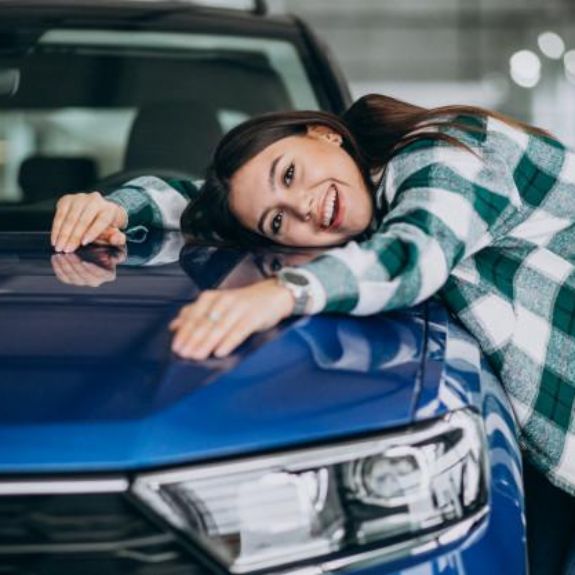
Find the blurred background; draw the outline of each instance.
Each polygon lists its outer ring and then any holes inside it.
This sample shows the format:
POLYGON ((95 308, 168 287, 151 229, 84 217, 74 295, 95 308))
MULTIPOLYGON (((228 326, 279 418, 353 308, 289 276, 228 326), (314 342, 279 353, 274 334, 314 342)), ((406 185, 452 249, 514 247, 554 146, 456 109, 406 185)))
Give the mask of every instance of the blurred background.
POLYGON ((575 0, 266 0, 272 13, 292 12, 309 22, 332 50, 350 84, 354 98, 370 92, 379 92, 425 106, 449 104, 472 104, 498 110, 550 130, 571 146, 575 146, 575 0))
MULTIPOLYGON (((200 180, 215 145, 225 131, 256 113, 285 107, 312 108, 320 106, 303 62, 290 44, 253 36, 195 33, 175 39, 162 34, 135 37, 130 31, 60 30, 56 26, 41 33, 5 33, 5 47, 0 53, 0 202, 12 205, 42 203, 50 189, 50 203, 58 195, 83 189, 111 189, 133 171, 173 169, 200 180), (235 67, 228 51, 241 58, 259 57, 268 73, 268 88, 254 90, 253 66, 235 67), (26 45, 28 36, 36 43, 32 51, 26 45), (21 42, 12 53, 10 42, 21 42), (183 116, 195 129, 187 129, 183 116), (212 53, 224 54, 220 62, 212 53)), ((428 107, 452 104, 469 104, 497 110, 551 131, 575 149, 575 0, 265 0, 272 14, 293 13, 305 20, 331 50, 350 85, 354 98, 374 91, 428 107)), ((194 0, 219 6, 253 7, 254 0, 194 0)))

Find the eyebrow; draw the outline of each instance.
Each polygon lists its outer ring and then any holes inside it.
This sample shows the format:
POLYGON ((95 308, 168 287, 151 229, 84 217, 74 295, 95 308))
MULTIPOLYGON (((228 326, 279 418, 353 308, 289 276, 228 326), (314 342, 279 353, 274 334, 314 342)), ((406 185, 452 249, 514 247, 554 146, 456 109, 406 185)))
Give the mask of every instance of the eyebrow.
MULTIPOLYGON (((272 193, 276 193, 276 187, 275 182, 276 176, 277 166, 279 162, 283 156, 283 154, 274 159, 271 164, 269 173, 268 178, 268 183, 272 193)), ((257 227, 262 235, 267 235, 264 229, 265 220, 271 208, 267 208, 261 215, 258 221, 257 227)))

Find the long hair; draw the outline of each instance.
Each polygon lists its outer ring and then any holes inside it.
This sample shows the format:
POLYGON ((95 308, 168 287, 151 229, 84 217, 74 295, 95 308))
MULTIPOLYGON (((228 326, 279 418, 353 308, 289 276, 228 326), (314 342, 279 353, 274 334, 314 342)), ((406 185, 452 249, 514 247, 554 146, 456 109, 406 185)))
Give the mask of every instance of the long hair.
POLYGON ((326 126, 342 136, 342 147, 357 164, 369 189, 374 189, 370 174, 383 167, 396 154, 409 145, 423 138, 438 140, 472 151, 467 143, 449 133, 445 128, 456 128, 459 133, 481 134, 484 130, 483 123, 475 120, 487 117, 493 117, 522 130, 549 138, 547 132, 495 112, 472 106, 453 105, 428 109, 382 95, 372 94, 360 98, 340 117, 331 113, 315 111, 294 111, 270 113, 253 118, 237 126, 225 135, 216 149, 198 200, 189 204, 182 215, 181 226, 183 231, 192 235, 206 236, 210 234, 217 239, 249 245, 270 245, 272 241, 243 227, 229 208, 228 196, 232 177, 246 163, 270 145, 286 137, 305 135, 308 126, 317 124, 326 126))

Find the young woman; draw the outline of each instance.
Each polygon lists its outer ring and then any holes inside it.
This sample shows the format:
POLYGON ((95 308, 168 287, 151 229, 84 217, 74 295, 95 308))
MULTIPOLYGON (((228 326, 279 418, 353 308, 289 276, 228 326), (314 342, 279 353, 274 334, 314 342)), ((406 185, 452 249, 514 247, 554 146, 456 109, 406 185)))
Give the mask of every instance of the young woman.
POLYGON ((248 243, 277 243, 289 246, 331 247, 323 255, 304 265, 283 270, 275 277, 238 290, 205 291, 196 301, 184 307, 172 323, 174 352, 193 359, 227 355, 251 334, 269 328, 291 314, 333 312, 363 315, 412 305, 437 293, 479 342, 505 386, 522 428, 522 441, 535 465, 563 490, 575 495, 575 440, 573 414, 575 384, 575 154, 545 132, 483 109, 455 106, 429 110, 373 94, 359 100, 341 118, 321 112, 293 112, 256 117, 228 133, 217 148, 199 199, 189 202, 192 188, 151 177, 138 178, 106 198, 96 194, 65 196, 58 204, 51 238, 56 250, 68 252, 96 240, 114 244, 125 241, 121 230, 136 225, 179 227, 191 232, 207 221, 221 238, 248 243))

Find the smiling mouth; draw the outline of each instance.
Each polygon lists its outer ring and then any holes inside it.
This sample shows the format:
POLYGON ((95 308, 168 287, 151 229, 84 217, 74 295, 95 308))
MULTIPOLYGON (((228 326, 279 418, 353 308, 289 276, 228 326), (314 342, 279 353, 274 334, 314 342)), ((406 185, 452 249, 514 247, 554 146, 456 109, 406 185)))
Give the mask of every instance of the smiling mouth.
POLYGON ((339 222, 340 202, 339 193, 335 185, 331 185, 324 198, 322 211, 321 214, 321 227, 325 230, 334 227, 334 223, 339 222))

